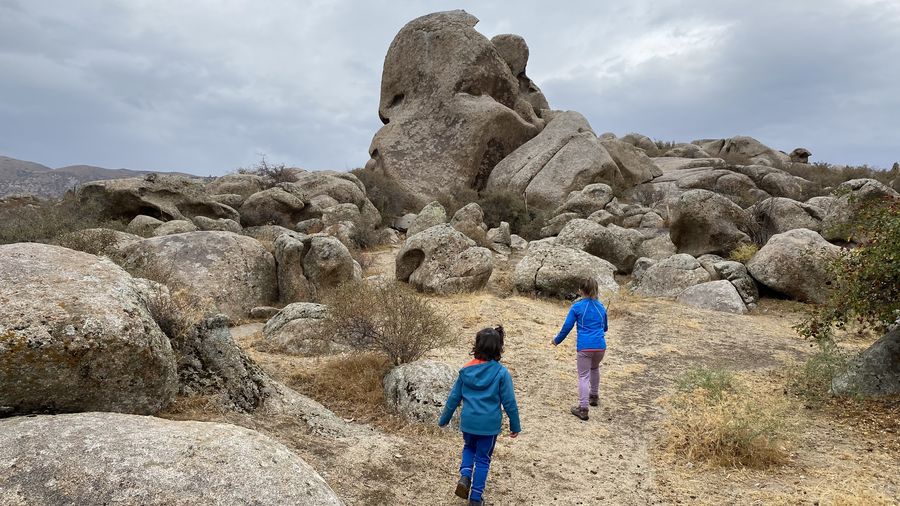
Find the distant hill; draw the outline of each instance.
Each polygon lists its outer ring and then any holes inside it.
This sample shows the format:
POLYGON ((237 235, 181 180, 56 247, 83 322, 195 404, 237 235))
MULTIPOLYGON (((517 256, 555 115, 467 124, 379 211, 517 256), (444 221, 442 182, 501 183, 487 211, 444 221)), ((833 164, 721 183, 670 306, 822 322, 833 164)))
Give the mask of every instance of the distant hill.
MULTIPOLYGON (((110 169, 87 165, 74 165, 54 169, 38 163, 0 156, 0 198, 14 194, 29 194, 45 198, 58 197, 81 184, 91 181, 135 177, 139 177, 155 171, 138 171, 126 169, 110 169)), ((187 174, 177 173, 169 173, 193 177, 187 174)))

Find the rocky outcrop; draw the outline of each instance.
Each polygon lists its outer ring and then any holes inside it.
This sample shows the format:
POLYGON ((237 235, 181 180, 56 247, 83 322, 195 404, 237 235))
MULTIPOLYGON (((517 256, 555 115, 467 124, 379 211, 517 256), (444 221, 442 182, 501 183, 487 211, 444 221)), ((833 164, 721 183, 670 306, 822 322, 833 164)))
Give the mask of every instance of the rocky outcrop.
POLYGON ((488 249, 476 246, 475 242, 447 224, 433 227, 407 238, 396 258, 396 279, 410 284, 421 292, 440 293, 470 292, 485 287, 493 269, 492 253, 488 249))
POLYGON ((344 282, 361 279, 361 267, 352 257, 347 247, 336 238, 323 235, 304 236, 296 233, 280 235, 274 242, 278 284, 281 301, 287 303, 313 300, 323 290, 340 285, 344 282))
POLYGON ((676 297, 690 287, 708 282, 711 278, 709 274, 694 257, 686 254, 677 254, 649 265, 635 282, 634 292, 639 295, 654 297, 676 297))
POLYGON ((118 219, 131 219, 138 215, 145 215, 164 220, 189 220, 196 216, 205 216, 215 218, 239 219, 237 211, 210 198, 200 181, 184 177, 151 174, 143 178, 131 178, 90 182, 85 184, 78 189, 76 196, 81 203, 100 207, 107 216, 118 219))
POLYGON ((670 235, 679 252, 686 253, 697 256, 708 253, 727 255, 742 244, 751 243, 752 224, 746 212, 727 198, 706 190, 691 190, 682 195, 671 210, 670 221, 670 235))
POLYGON ((582 115, 573 111, 556 111, 546 116, 548 123, 542 132, 497 164, 487 181, 487 189, 497 191, 511 191, 524 196, 529 204, 544 209, 555 209, 572 191, 579 191, 593 183, 605 183, 613 188, 622 189, 629 187, 637 180, 648 181, 653 177, 641 172, 642 163, 651 162, 637 148, 619 141, 610 141, 612 148, 604 147, 582 115), (613 149, 620 154, 625 165, 619 166, 607 149, 613 149))
POLYGON ((676 296, 676 301, 680 303, 706 309, 737 314, 745 314, 748 310, 742 298, 732 283, 726 280, 717 280, 703 283, 689 287, 676 296))
POLYGON ((126 258, 125 267, 133 272, 143 273, 155 279, 165 278, 167 284, 174 284, 213 301, 221 311, 232 316, 246 316, 253 307, 272 304, 277 298, 277 284, 274 258, 259 242, 249 237, 228 232, 214 231, 200 231, 146 239, 130 246, 125 251, 126 258))
POLYGON ((790 163, 790 156, 766 146, 754 138, 746 136, 737 136, 732 138, 722 139, 712 139, 696 140, 692 143, 697 145, 712 156, 735 160, 733 163, 746 162, 741 165, 762 165, 779 168, 783 168, 790 163))
POLYGON ((199 230, 210 231, 226 231, 236 233, 241 233, 242 229, 240 224, 233 220, 221 218, 219 219, 213 219, 201 216, 193 218, 193 222, 199 230))
POLYGON ((145 215, 136 215, 129 223, 126 228, 129 233, 144 237, 148 237, 152 236, 155 229, 162 225, 164 221, 145 215))
POLYGON ((831 389, 832 393, 839 395, 875 397, 900 394, 900 326, 887 333, 861 354, 848 368, 833 379, 831 389))
POLYGON ((451 226, 471 239, 480 245, 486 244, 487 227, 484 222, 484 214, 479 204, 472 202, 461 208, 455 213, 450 222, 451 226))
POLYGON ((155 228, 152 235, 156 237, 181 233, 197 231, 199 229, 191 221, 183 220, 172 220, 162 224, 155 228))
POLYGON ((0 405, 3 414, 86 411, 112 411, 145 414, 155 413, 170 403, 177 389, 175 356, 169 341, 156 323, 141 296, 141 289, 129 274, 107 259, 51 245, 22 243, 0 246, 0 405))
POLYGON ((825 215, 823 219, 821 230, 824 237, 829 240, 835 240, 854 241, 852 225, 857 219, 861 210, 867 205, 880 200, 900 198, 900 194, 892 189, 874 179, 854 179, 840 184, 833 191, 834 198, 825 207, 825 215))
POLYGON ((305 355, 316 354, 331 351, 338 351, 331 347, 332 342, 324 340, 321 334, 323 322, 327 315, 327 306, 319 304, 302 302, 289 304, 267 322, 263 330, 263 335, 268 347, 283 353, 295 355, 305 355))
POLYGON ((766 244, 753 257, 747 264, 747 268, 752 276, 760 283, 775 291, 789 296, 798 300, 818 303, 826 301, 830 294, 831 275, 827 265, 840 255, 840 248, 827 242, 820 234, 807 229, 797 229, 772 236, 766 244))
POLYGON ((536 293, 548 296, 570 299, 578 296, 581 282, 586 278, 596 278, 601 291, 608 295, 618 292, 619 287, 614 277, 615 267, 607 261, 580 250, 554 245, 551 239, 531 242, 523 259, 517 264, 514 275, 516 289, 521 293, 536 293))
MULTIPOLYGON (((543 124, 530 101, 534 96, 520 92, 520 81, 495 45, 474 29, 478 19, 463 10, 428 14, 407 23, 394 38, 385 58, 381 87, 379 115, 384 125, 375 136, 369 150, 371 158, 366 168, 395 178, 408 191, 425 202, 439 193, 459 187, 483 189, 494 166, 507 155, 540 132, 543 124)), ((504 45, 503 50, 515 66, 524 54, 507 51, 504 45)))
POLYGON ((419 214, 414 217, 412 221, 408 226, 407 233, 407 237, 412 236, 434 226, 443 224, 447 222, 447 214, 445 209, 440 203, 433 201, 423 207, 419 214))
POLYGON ((239 195, 245 199, 255 193, 262 191, 271 186, 272 182, 270 179, 256 174, 242 173, 236 173, 234 174, 227 174, 217 178, 206 185, 205 189, 207 193, 211 195, 232 194, 239 195))
POLYGON ((272 188, 252 194, 244 201, 240 208, 241 219, 244 226, 277 225, 287 228, 293 228, 297 222, 307 218, 303 211, 306 205, 303 199, 304 195, 299 187, 293 183, 282 183, 272 188))
POLYGON ((821 208, 805 203, 798 202, 787 198, 775 197, 763 201, 746 210, 759 228, 761 236, 765 238, 794 229, 803 228, 819 232, 825 211, 821 208))
POLYGON ((411 420, 435 425, 441 414, 445 402, 457 378, 457 371, 448 365, 432 360, 422 360, 394 367, 383 379, 384 397, 388 406, 396 412, 411 420))
POLYGON ((576 219, 567 223, 559 233, 555 245, 581 250, 610 262, 622 273, 630 273, 636 260, 641 257, 664 258, 675 253, 674 247, 665 232, 659 234, 654 230, 640 231, 621 227, 614 224, 601 225, 592 220, 576 219))
POLYGON ((604 209, 614 198, 614 191, 609 185, 601 183, 597 183, 586 186, 580 190, 571 192, 566 199, 564 203, 555 210, 554 214, 558 215, 566 213, 575 213, 581 217, 586 218, 595 212, 604 209))
POLYGON ((56 416, 21 417, 0 420, 0 504, 132 504, 153 505, 192 504, 197 505, 242 504, 341 505, 340 500, 315 470, 283 445, 255 431, 227 424, 186 421, 173 421, 150 417, 109 413, 82 413, 56 416))

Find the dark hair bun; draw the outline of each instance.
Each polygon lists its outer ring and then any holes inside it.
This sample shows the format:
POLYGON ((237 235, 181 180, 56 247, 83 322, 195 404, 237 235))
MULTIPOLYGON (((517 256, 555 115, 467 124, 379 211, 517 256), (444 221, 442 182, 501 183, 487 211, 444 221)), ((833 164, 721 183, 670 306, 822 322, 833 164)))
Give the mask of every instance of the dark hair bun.
POLYGON ((505 333, 504 328, 502 325, 497 325, 495 328, 495 330, 499 333, 501 337, 505 337, 505 333))

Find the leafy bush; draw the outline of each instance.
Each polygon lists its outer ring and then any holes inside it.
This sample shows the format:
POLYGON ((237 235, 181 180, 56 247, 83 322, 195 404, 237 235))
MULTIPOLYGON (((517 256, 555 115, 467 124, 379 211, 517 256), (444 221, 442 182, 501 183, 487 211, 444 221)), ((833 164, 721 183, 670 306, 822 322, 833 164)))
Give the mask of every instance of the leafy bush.
POLYGON ((435 200, 443 206, 447 213, 448 218, 453 216, 457 211, 466 205, 473 202, 479 202, 479 195, 477 191, 471 188, 465 187, 458 187, 443 191, 437 195, 435 200))
POLYGON ((448 319, 424 297, 399 283, 379 285, 361 282, 347 282, 325 294, 324 301, 329 307, 329 313, 322 330, 325 336, 333 336, 357 349, 378 351, 384 355, 394 364, 408 363, 419 359, 428 351, 452 343, 448 319))
POLYGON ((765 468, 783 463, 787 460, 786 444, 787 440, 786 428, 783 422, 783 408, 778 404, 768 400, 761 402, 754 399, 748 393, 737 391, 730 374, 720 371, 693 370, 678 381, 680 392, 669 400, 669 417, 665 423, 667 449, 672 452, 691 461, 700 461, 723 466, 742 466, 754 468, 765 468))
POLYGON ((857 217, 851 224, 851 233, 859 242, 859 247, 845 251, 830 265, 834 279, 832 296, 825 304, 815 309, 805 320, 795 327, 801 335, 823 341, 831 341, 835 328, 843 329, 852 322, 882 334, 900 318, 900 199, 887 199, 882 201, 868 202, 857 211, 857 217))
POLYGON ((8 205, 0 207, 0 244, 24 242, 38 242, 47 243, 64 234, 90 228, 100 227, 124 231, 126 224, 120 221, 110 220, 104 217, 102 206, 95 203, 80 203, 71 192, 60 199, 32 202, 23 202, 17 205, 8 205))
POLYGON ((482 193, 477 201, 483 210, 486 224, 489 228, 498 227, 501 221, 509 222, 511 233, 519 235, 529 240, 540 238, 540 230, 545 226, 547 214, 543 211, 527 205, 523 196, 511 191, 491 191, 482 193))
POLYGON ((350 171, 365 185, 368 198, 379 211, 382 217, 382 225, 390 226, 397 217, 409 212, 414 212, 421 206, 416 198, 405 190, 396 180, 380 172, 360 168, 350 171))
POLYGON ((729 253, 729 260, 730 260, 746 264, 758 251, 758 245, 751 243, 747 243, 739 246, 729 253))

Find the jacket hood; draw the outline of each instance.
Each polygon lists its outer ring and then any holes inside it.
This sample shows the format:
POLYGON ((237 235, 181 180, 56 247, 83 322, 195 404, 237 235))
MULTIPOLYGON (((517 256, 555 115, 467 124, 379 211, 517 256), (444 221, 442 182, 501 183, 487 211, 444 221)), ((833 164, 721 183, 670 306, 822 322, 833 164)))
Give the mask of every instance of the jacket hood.
POLYGON ((472 389, 479 390, 483 390, 494 384, 495 380, 502 370, 501 364, 496 361, 490 361, 484 363, 465 367, 460 370, 459 375, 464 385, 472 389))

